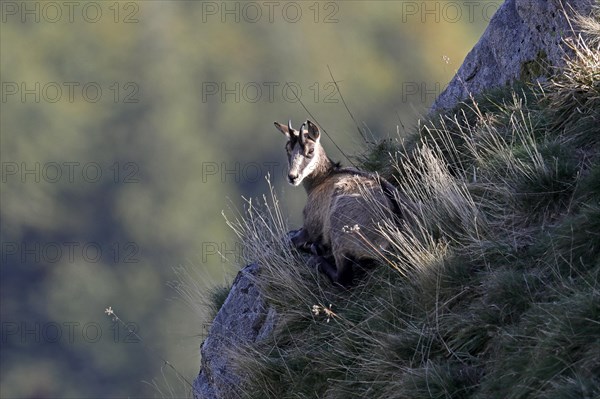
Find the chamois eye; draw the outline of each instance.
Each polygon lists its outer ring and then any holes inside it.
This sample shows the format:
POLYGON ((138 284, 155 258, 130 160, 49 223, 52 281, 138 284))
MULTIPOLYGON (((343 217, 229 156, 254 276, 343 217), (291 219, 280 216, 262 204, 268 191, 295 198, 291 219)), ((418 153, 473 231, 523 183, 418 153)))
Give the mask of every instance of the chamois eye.
POLYGON ((314 153, 314 148, 313 148, 309 149, 309 150, 307 154, 308 157, 311 157, 314 153))

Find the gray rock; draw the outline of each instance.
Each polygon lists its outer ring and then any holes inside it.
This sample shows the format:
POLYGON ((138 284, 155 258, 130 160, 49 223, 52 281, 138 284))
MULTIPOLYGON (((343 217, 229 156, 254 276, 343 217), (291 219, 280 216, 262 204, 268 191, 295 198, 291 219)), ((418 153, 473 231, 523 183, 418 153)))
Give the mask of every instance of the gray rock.
POLYGON ((569 16, 575 11, 585 15, 589 14, 594 0, 506 0, 493 16, 488 27, 478 42, 465 59, 455 76, 433 104, 431 108, 434 112, 452 108, 459 102, 468 98, 470 94, 476 95, 487 89, 508 84, 514 80, 534 81, 547 75, 551 66, 562 66, 566 50, 562 39, 573 35, 573 30, 565 15, 564 9, 569 16))
POLYGON ((226 399, 242 397, 241 388, 245 377, 232 367, 232 360, 229 350, 240 344, 256 342, 265 338, 270 335, 276 323, 277 317, 276 311, 267 305, 254 281, 261 268, 255 264, 250 264, 240 271, 233 283, 229 294, 214 320, 211 326, 207 337, 201 347, 201 370, 193 385, 195 399, 226 399))

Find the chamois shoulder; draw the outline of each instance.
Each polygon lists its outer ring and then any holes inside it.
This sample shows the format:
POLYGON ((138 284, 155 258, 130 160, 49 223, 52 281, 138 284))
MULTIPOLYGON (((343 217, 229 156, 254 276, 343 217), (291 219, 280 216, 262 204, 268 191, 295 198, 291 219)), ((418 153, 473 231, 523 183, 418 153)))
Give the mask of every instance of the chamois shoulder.
POLYGON ((384 181, 384 179, 375 173, 362 170, 358 169, 354 167, 341 167, 338 162, 332 171, 332 175, 348 175, 362 177, 367 179, 372 180, 384 181))
POLYGON ((367 185, 371 185, 376 182, 381 188, 386 197, 390 200, 393 213, 399 216, 401 215, 401 209, 397 197, 399 194, 396 188, 387 180, 375 173, 365 171, 352 167, 341 167, 338 162, 332 172, 332 176, 340 176, 334 180, 345 181, 344 176, 350 177, 354 176, 365 179, 362 181, 369 184, 367 185))

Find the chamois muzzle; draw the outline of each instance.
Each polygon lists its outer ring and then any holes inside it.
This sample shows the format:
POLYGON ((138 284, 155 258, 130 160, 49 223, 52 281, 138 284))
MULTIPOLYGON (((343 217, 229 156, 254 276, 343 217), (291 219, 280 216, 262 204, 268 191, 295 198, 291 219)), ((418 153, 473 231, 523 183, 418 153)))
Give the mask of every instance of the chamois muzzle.
POLYGON ((298 184, 298 182, 299 174, 296 172, 290 172, 288 175, 288 180, 290 184, 294 185, 294 186, 298 184))

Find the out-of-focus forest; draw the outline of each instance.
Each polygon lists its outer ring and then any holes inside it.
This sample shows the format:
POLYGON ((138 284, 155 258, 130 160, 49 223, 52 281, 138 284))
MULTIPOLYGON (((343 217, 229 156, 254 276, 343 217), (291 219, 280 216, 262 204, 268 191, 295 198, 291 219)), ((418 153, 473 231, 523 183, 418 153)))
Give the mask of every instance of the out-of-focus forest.
MULTIPOLYGON (((166 359, 191 382, 199 370, 199 345, 205 329, 197 312, 188 306, 174 288, 181 265, 196 274, 202 287, 229 280, 241 266, 235 260, 241 249, 220 212, 243 207, 242 197, 254 198, 268 191, 264 176, 270 172, 275 189, 281 194, 292 224, 298 224, 305 193, 285 185, 284 139, 272 126, 273 120, 298 122, 310 118, 302 103, 347 155, 359 152, 362 140, 332 81, 332 73, 347 104, 370 140, 396 135, 414 124, 444 87, 485 28, 500 2, 446 1, 250 2, 152 1, 2 1, 0 30, 1 136, 1 387, 1 398, 64 398, 169 397, 181 395, 188 389, 160 359, 166 359), (103 314, 110 305, 127 327, 103 314)), ((324 144, 334 159, 346 160, 328 139, 324 144)))

